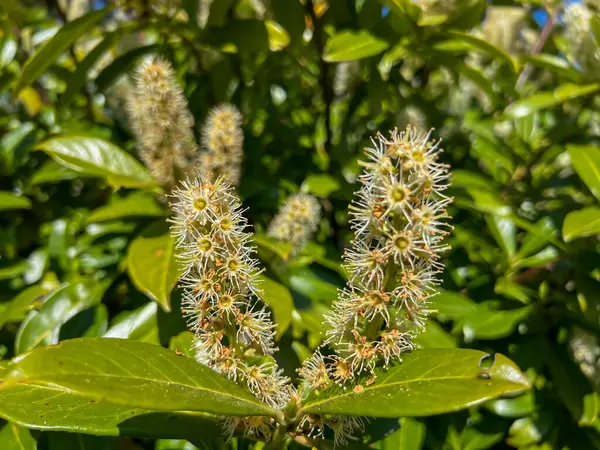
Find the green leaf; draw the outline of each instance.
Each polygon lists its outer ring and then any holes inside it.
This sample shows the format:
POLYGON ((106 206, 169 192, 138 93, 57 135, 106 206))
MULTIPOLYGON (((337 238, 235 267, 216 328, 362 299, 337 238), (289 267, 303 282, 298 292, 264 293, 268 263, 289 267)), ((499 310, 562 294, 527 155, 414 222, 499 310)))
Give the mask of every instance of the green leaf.
POLYGON ((568 242, 578 238, 590 236, 595 236, 600 234, 600 208, 593 206, 592 206, 568 213, 565 219, 562 230, 564 242, 568 242))
POLYGON ((20 77, 15 87, 16 92, 32 83, 44 73, 47 68, 55 62, 62 53, 63 53, 79 38, 90 31, 96 23, 106 16, 108 9, 103 9, 91 12, 65 25, 30 58, 26 62, 20 77))
POLYGON ((600 201, 600 148, 591 145, 587 146, 567 145, 567 150, 570 156, 572 165, 580 177, 585 183, 596 198, 600 201))
POLYGON ((69 135, 49 139, 39 144, 36 148, 49 154, 53 159, 71 169, 87 174, 106 178, 112 187, 148 187, 154 184, 152 177, 144 167, 130 155, 112 143, 96 137, 69 135))
POLYGON ((105 437, 93 436, 72 433, 58 432, 48 434, 49 450, 65 450, 69 449, 78 450, 111 450, 113 447, 113 439, 105 437))
POLYGON ((194 359, 193 345, 194 341, 194 334, 189 331, 183 331, 176 336, 172 337, 169 343, 169 348, 179 354, 182 354, 187 357, 194 359))
POLYGON ((426 433, 426 428, 425 424, 415 419, 409 418, 402 418, 400 421, 400 429, 388 436, 380 442, 379 446, 380 450, 422 450, 425 439, 426 433))
POLYGON ((6 423, 0 431, 0 447, 3 450, 36 450, 38 445, 28 429, 19 426, 13 423, 6 423))
POLYGON ((64 341, 57 345, 37 349, 13 359, 0 387, 0 396, 25 387, 38 387, 53 390, 55 397, 46 399, 47 406, 56 407, 67 397, 83 398, 98 403, 109 402, 115 405, 159 411, 183 411, 206 412, 224 415, 261 415, 276 416, 277 412, 258 400, 250 393, 206 366, 201 365, 190 359, 158 346, 137 341, 101 338, 97 339, 76 339, 64 341))
POLYGON ((71 169, 62 165, 51 159, 49 159, 33 174, 30 181, 32 185, 36 185, 45 183, 49 183, 85 177, 85 174, 71 169))
POLYGON ((570 84, 563 85, 552 92, 542 92, 516 101, 509 105, 503 113, 509 117, 516 118, 527 116, 533 113, 565 102, 565 101, 585 96, 597 92, 600 88, 598 83, 581 86, 570 84))
POLYGON ((385 371, 378 371, 375 383, 358 391, 335 387, 316 398, 308 400, 301 410, 301 413, 367 416, 396 418, 397 417, 419 417, 456 411, 507 394, 515 394, 529 388, 528 381, 515 364, 503 355, 496 354, 491 368, 482 368, 483 362, 491 357, 485 353, 468 349, 425 349, 414 351, 403 356, 403 361, 385 371))
POLYGON ((286 287, 275 281, 261 274, 260 279, 260 287, 263 292, 262 300, 271 308, 275 316, 277 336, 281 337, 289 327, 292 319, 292 312, 294 308, 293 298, 290 292, 286 287))
POLYGON ((588 207, 580 210, 569 213, 564 220, 562 231, 564 241, 569 242, 577 238, 593 236, 600 234, 600 207, 588 207))
POLYGON ((66 284, 49 296, 39 310, 30 312, 19 328, 15 341, 15 354, 21 354, 41 345, 57 344, 61 326, 80 312, 97 304, 101 301, 104 292, 107 287, 106 283, 103 283, 90 279, 71 284, 66 284))
POLYGON ((157 203, 153 196, 143 192, 136 192, 126 197, 119 199, 109 204, 93 210, 87 218, 87 222, 90 223, 106 221, 132 217, 159 217, 165 215, 165 212, 157 203))
POLYGON ((516 228, 514 223, 508 218, 501 217, 496 215, 486 215, 486 220, 490 231, 492 235, 508 257, 512 258, 516 252, 516 228))
POLYGON ((442 42, 434 47, 439 50, 447 50, 462 49, 476 51, 484 53, 493 58, 506 62, 515 74, 518 70, 518 64, 508 53, 483 39, 477 37, 471 34, 455 31, 448 31, 447 33, 452 40, 442 42))
POLYGON ((104 337, 137 340, 155 344, 159 344, 157 312, 157 302, 149 302, 149 303, 133 311, 129 311, 123 312, 116 317, 110 327, 104 335, 104 337))
POLYGON ((500 417, 511 418, 525 417, 535 412, 536 407, 534 395, 529 391, 515 398, 496 399, 486 403, 485 407, 500 417))
POLYGON ((7 322, 17 322, 23 320, 26 314, 36 302, 40 301, 47 292, 45 288, 40 285, 35 285, 23 290, 15 297, 8 302, 2 304, 3 308, 0 317, 0 330, 7 322))
POLYGON ((498 310, 493 307, 493 302, 484 302, 477 305, 476 310, 470 314, 461 321, 462 330, 466 341, 469 342, 475 339, 499 339, 510 335, 520 323, 526 319, 533 310, 533 306, 528 306, 511 310, 498 310))
POLYGON ((339 182, 331 176, 324 174, 312 174, 307 176, 303 183, 301 188, 303 192, 310 193, 325 198, 329 197, 334 192, 338 191, 341 186, 339 182))
POLYGON ((257 246, 262 247, 271 251, 277 255, 284 260, 288 259, 291 252, 292 248, 291 244, 275 240, 264 234, 256 233, 253 237, 253 241, 257 246))
POLYGON ((177 261, 174 249, 174 240, 168 233, 160 236, 138 236, 131 244, 128 249, 127 262, 128 272, 135 286, 154 300, 167 312, 171 310, 170 295, 182 272, 181 264, 177 261))
POLYGON ((389 47, 388 43, 371 34, 365 30, 357 31, 344 31, 334 34, 327 42, 326 48, 323 57, 325 61, 330 62, 349 61, 362 59, 379 54, 389 47))
POLYGON ((417 335, 414 341, 417 345, 423 348, 457 348, 457 339, 445 330, 434 320, 428 320, 425 330, 417 335))
POLYGON ((307 267, 302 267, 291 270, 288 274, 288 282, 292 289, 312 299, 328 302, 330 302, 337 298, 338 287, 326 281, 317 275, 314 271, 307 267))
POLYGON ((437 312, 438 318, 442 321, 459 319, 470 314, 476 310, 476 304, 468 298, 458 293, 449 291, 442 290, 439 293, 432 297, 429 308, 437 312))
POLYGON ((555 72, 557 75, 564 76, 575 82, 579 81, 581 77, 579 73, 569 65, 569 63, 566 59, 550 54, 540 54, 538 55, 522 55, 521 57, 523 61, 536 67, 549 70, 555 72))
POLYGON ((290 43, 290 37, 286 30, 280 25, 276 22, 272 20, 265 20, 265 25, 267 30, 269 43, 269 47, 271 51, 279 51, 287 47, 290 43))
POLYGON ((16 195, 10 192, 0 191, 0 211, 6 210, 27 209, 31 209, 31 202, 28 198, 21 196, 16 195))

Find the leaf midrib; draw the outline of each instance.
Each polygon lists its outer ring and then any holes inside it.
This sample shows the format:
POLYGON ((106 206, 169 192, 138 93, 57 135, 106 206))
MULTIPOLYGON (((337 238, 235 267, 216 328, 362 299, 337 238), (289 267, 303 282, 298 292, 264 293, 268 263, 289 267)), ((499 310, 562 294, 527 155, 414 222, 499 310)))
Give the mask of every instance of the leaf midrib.
MULTIPOLYGON (((458 380, 471 380, 475 378, 471 376, 445 376, 447 377, 442 377, 422 378, 422 377, 409 380, 403 380, 386 384, 376 384, 372 387, 367 387, 359 394, 357 394, 352 391, 347 392, 338 396, 321 400, 314 403, 310 403, 300 410, 306 410, 315 406, 324 404, 328 402, 335 401, 351 395, 363 395, 368 391, 374 391, 378 389, 382 389, 402 385, 423 381, 428 381, 426 382, 435 381, 458 380)), ((502 379, 499 380, 515 386, 520 386, 519 384, 506 380, 502 379)), ((523 389, 527 388, 523 385, 523 389)))
MULTIPOLYGON (((192 385, 178 382, 133 376, 129 376, 106 374, 94 374, 83 372, 69 372, 68 376, 79 377, 92 376, 116 380, 120 380, 129 379, 142 382, 150 382, 161 385, 185 386, 194 391, 204 391, 218 395, 251 405, 260 407, 265 411, 270 411, 274 416, 274 411, 258 401, 254 402, 250 399, 239 397, 226 393, 205 388, 199 385, 192 385)), ((4 383, 0 384, 0 392, 8 386, 23 384, 52 388, 68 393, 72 393, 76 395, 88 396, 97 395, 82 389, 77 390, 58 384, 61 380, 66 380, 65 377, 54 376, 52 378, 56 383, 45 380, 40 380, 33 378, 29 378, 19 381, 4 380, 4 383)), ((121 404, 125 404, 120 402, 110 401, 108 403, 121 404)), ((145 407, 137 407, 144 409, 145 407)))

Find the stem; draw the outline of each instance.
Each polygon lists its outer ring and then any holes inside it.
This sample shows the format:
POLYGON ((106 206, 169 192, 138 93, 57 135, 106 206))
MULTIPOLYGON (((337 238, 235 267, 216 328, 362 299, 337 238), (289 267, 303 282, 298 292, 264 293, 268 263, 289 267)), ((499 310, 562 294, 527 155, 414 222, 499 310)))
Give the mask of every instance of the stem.
MULTIPOLYGON (((547 40, 550 35, 556 21, 555 15, 549 13, 549 16, 543 28, 537 41, 531 51, 531 55, 534 56, 539 54, 543 48, 547 40)), ((533 70, 533 66, 531 64, 527 64, 521 73, 516 83, 515 89, 518 90, 522 87, 533 70)))

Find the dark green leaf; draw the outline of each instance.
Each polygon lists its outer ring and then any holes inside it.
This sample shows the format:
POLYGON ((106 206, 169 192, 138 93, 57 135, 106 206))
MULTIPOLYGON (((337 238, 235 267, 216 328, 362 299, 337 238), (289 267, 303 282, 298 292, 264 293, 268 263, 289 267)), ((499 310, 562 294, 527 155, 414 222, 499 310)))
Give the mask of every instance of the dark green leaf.
MULTIPOLYGON (((0 388, 0 396, 8 395, 15 389, 19 392, 23 387, 49 389, 54 391, 55 398, 45 399, 49 406, 56 408, 66 398, 72 397, 83 398, 98 403, 108 402, 130 408, 142 408, 157 411, 191 411, 233 415, 276 415, 275 411, 259 401, 251 394, 211 369, 159 346, 136 341, 116 339, 73 339, 53 346, 36 349, 13 360, 0 388)), ((40 420, 38 416, 32 420, 40 420)))
POLYGON ((360 391, 336 388, 308 401, 302 408, 302 412, 320 414, 342 414, 379 417, 412 417, 425 416, 460 410, 481 402, 507 394, 514 394, 530 388, 528 381, 515 364, 503 355, 496 354, 491 368, 481 368, 482 361, 490 356, 480 351, 465 349, 425 349, 414 351, 403 356, 403 361, 384 372, 379 372, 374 384, 365 387, 360 391))
POLYGON ((442 291, 432 298, 430 308, 436 312, 441 321, 454 320, 467 316, 476 310, 476 304, 466 297, 458 293, 449 291, 442 291))
POLYGON ((288 328, 291 322, 294 305, 292 296, 290 292, 286 287, 263 275, 260 278, 260 287, 263 292, 262 300, 271 308, 275 316, 276 328, 278 337, 282 336, 288 328))
POLYGON ((477 304, 476 309, 462 320, 461 325, 466 341, 469 342, 475 339, 497 339, 505 337, 511 334, 519 324, 527 318, 532 311, 532 306, 528 306, 521 308, 510 310, 500 310, 494 309, 491 302, 485 302, 477 304))
POLYGON ((153 184, 153 179, 146 169, 130 155, 115 145, 99 138, 86 136, 67 135, 49 139, 38 145, 37 149, 42 150, 49 154, 53 159, 69 168, 87 174, 106 178, 113 187, 147 187, 153 184))
POLYGON ((69 449, 76 450, 111 450, 114 441, 111 438, 85 435, 72 433, 59 432, 55 432, 48 435, 49 446, 49 450, 65 450, 69 449))
POLYGON ((572 165, 580 177, 585 183, 596 198, 600 201, 600 148, 593 146, 586 146, 568 145, 567 149, 570 156, 572 165))
POLYGON ((78 171, 73 170, 60 164, 53 160, 48 160, 33 174, 30 181, 32 185, 36 185, 46 183, 51 183, 66 180, 70 180, 78 178, 83 178, 87 175, 78 171))
POLYGON ((101 9, 89 13, 65 25, 26 62, 20 77, 15 87, 17 92, 32 83, 44 73, 47 68, 79 38, 91 30, 95 24, 108 14, 106 9, 101 9))
POLYGON ((544 109, 558 105, 566 101, 588 95, 597 92, 600 88, 600 84, 593 84, 581 86, 571 84, 567 84, 558 88, 552 92, 544 92, 538 93, 526 98, 518 100, 509 105, 504 112, 508 117, 515 118, 523 117, 544 109))
POLYGON ((589 207, 569 213, 566 217, 562 229, 563 239, 567 242, 577 238, 593 236, 600 234, 600 207, 589 207))
POLYGON ((165 212, 151 195, 143 192, 136 192, 126 197, 116 200, 108 205, 102 206, 92 211, 87 218, 87 222, 90 223, 121 219, 131 217, 157 217, 164 216, 165 212))
POLYGON ((127 258, 128 272, 135 286, 154 300, 158 302, 165 311, 171 311, 170 295, 182 272, 181 264, 177 261, 174 249, 174 240, 168 233, 160 236, 139 236, 130 245, 127 258))
POLYGON ((337 296, 338 287, 328 282, 321 278, 312 270, 307 267, 302 267, 290 271, 288 275, 288 282, 292 289, 312 299, 329 302, 335 299, 337 296))
POLYGON ((40 345, 56 344, 58 342, 60 329, 63 324, 80 312, 95 305, 101 301, 104 292, 107 287, 106 283, 102 283, 95 280, 86 280, 71 284, 66 284, 49 296, 39 310, 30 312, 19 328, 15 342, 15 353, 18 354, 26 352, 40 345))
POLYGON ((386 50, 389 46, 387 42, 382 40, 365 30, 355 31, 342 31, 334 35, 328 40, 325 52, 323 56, 324 60, 330 62, 348 61, 361 59, 376 55, 386 50))

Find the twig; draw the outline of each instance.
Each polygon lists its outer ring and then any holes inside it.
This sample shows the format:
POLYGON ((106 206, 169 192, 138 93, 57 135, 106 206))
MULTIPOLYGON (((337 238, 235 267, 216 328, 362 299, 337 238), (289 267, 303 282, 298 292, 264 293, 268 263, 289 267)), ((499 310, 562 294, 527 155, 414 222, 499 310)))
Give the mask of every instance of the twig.
MULTIPOLYGON (((550 35, 556 21, 555 15, 550 14, 543 28, 537 41, 532 49, 531 54, 533 56, 538 55, 543 48, 547 40, 550 35)), ((518 79, 516 83, 515 89, 518 90, 522 87, 531 73, 533 69, 532 65, 528 63, 520 74, 518 79)))

